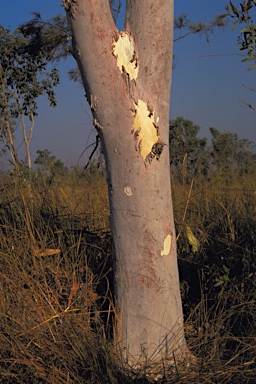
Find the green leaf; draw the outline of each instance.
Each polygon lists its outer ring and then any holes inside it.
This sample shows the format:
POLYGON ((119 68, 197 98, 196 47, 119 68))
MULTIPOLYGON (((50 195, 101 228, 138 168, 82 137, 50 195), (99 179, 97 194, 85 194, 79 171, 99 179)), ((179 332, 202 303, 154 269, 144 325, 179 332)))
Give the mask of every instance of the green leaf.
POLYGON ((242 58, 241 62, 251 61, 252 59, 252 57, 247 57, 243 59, 242 58))
POLYGON ((256 63, 254 64, 247 69, 249 71, 255 68, 256 68, 256 63))
POLYGON ((239 21, 239 19, 235 21, 232 25, 232 30, 233 32, 236 26, 239 21))
POLYGON ((252 7, 253 7, 252 2, 251 0, 248 0, 246 8, 248 12, 252 7))
POLYGON ((249 28, 247 27, 246 27, 242 29, 241 28, 240 33, 249 32, 249 28))
POLYGON ((230 0, 230 5, 234 14, 238 17, 239 17, 239 13, 237 9, 230 0))
POLYGON ((230 16, 230 13, 224 13, 226 14, 222 14, 218 15, 218 18, 220 19, 227 18, 225 17, 230 16))
POLYGON ((225 282, 222 280, 216 279, 218 280, 216 284, 215 283, 214 287, 217 287, 223 284, 225 282))

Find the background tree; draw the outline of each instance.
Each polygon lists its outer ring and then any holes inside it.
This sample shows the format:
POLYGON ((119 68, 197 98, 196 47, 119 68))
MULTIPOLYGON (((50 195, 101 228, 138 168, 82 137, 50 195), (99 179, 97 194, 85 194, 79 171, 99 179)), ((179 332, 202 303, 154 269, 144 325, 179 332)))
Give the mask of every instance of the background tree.
POLYGON ((222 132, 215 128, 209 128, 212 135, 212 148, 211 153, 214 170, 225 171, 230 171, 235 162, 235 158, 237 150, 237 142, 238 138, 236 134, 229 132, 222 132))
POLYGON ((256 155, 254 150, 255 146, 252 142, 247 139, 239 139, 236 133, 226 131, 222 132, 215 128, 210 128, 210 130, 212 137, 210 152, 211 158, 211 166, 212 170, 222 173, 224 173, 229 177, 235 174, 240 176, 244 174, 253 174, 255 171, 256 155))
POLYGON ((51 106, 55 106, 56 102, 53 89, 59 82, 59 78, 57 68, 52 68, 48 73, 47 68, 47 56, 43 50, 35 51, 31 48, 30 41, 23 35, 19 29, 12 33, 0 26, 0 110, 1 114, 0 121, 0 136, 4 146, 8 148, 15 166, 17 168, 19 163, 17 149, 14 138, 14 133, 17 128, 21 124, 26 153, 26 158, 25 162, 28 168, 31 168, 30 144, 32 139, 35 122, 34 119, 37 114, 37 98, 41 95, 46 94, 51 106))
POLYGON ((248 174, 254 175, 255 170, 256 160, 255 143, 247 139, 239 138, 237 134, 229 131, 221 131, 213 127, 209 128, 211 136, 211 141, 209 145, 206 138, 198 138, 200 127, 189 120, 179 117, 174 120, 171 120, 169 124, 170 134, 170 161, 173 175, 176 179, 186 181, 186 175, 190 179, 196 176, 202 175, 208 178, 218 174, 222 174, 226 177, 241 176, 248 174))
POLYGON ((170 132, 169 136, 170 144, 170 162, 174 172, 180 176, 186 176, 187 175, 191 177, 202 174, 206 176, 209 166, 209 158, 207 150, 207 138, 197 138, 200 128, 200 127, 191 121, 182 117, 178 117, 174 120, 170 120, 169 127, 170 132))
POLYGON ((37 150, 37 155, 38 155, 34 162, 38 167, 40 171, 43 175, 49 174, 51 176, 58 174, 56 175, 64 175, 68 171, 64 164, 60 159, 56 159, 56 156, 51 155, 51 153, 49 150, 45 149, 46 150, 37 150))

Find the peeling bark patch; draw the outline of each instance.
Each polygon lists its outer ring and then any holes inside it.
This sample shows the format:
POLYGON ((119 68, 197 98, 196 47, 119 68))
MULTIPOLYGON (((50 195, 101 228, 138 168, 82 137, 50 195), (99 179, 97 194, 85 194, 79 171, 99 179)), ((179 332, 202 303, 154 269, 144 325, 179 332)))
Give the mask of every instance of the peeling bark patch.
POLYGON ((163 148, 165 144, 160 140, 158 142, 154 144, 151 150, 151 151, 146 158, 145 162, 146 164, 150 164, 154 158, 157 160, 161 159, 160 158, 160 156, 163 150, 163 148))
POLYGON ((97 110, 99 106, 98 100, 96 96, 92 94, 90 96, 90 107, 92 111, 97 112, 97 110))
POLYGON ((102 125, 100 125, 100 124, 96 118, 93 119, 93 123, 94 127, 98 130, 96 131, 102 131, 103 129, 102 125))
POLYGON ((78 4, 77 6, 78 1, 76 0, 63 0, 62 6, 63 4, 64 8, 67 12, 70 11, 72 16, 74 16, 78 8, 78 4))
POLYGON ((159 137, 157 133, 156 125, 154 121, 154 109, 149 110, 147 105, 143 100, 138 100, 138 102, 134 104, 135 111, 134 116, 135 114, 133 125, 133 129, 132 131, 137 144, 136 148, 141 154, 145 161, 147 157, 151 152, 153 146, 159 141, 159 137))
POLYGON ((166 256, 170 253, 172 238, 173 237, 169 234, 168 234, 164 241, 163 250, 161 252, 161 256, 166 256))
POLYGON ((130 186, 125 186, 124 189, 124 193, 128 196, 132 196, 133 194, 130 186))
POLYGON ((131 35, 125 32, 120 32, 118 41, 114 37, 113 49, 113 53, 117 60, 117 65, 121 73, 126 72, 129 76, 130 80, 136 80, 138 75, 138 63, 135 52, 134 43, 131 35))

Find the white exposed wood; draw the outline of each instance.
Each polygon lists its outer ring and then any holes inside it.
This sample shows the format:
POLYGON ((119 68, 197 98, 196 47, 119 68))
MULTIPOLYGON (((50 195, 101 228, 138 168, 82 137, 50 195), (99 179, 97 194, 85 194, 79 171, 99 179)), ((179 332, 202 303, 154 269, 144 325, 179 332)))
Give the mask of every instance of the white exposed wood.
POLYGON ((126 72, 129 76, 130 80, 136 80, 138 75, 139 68, 136 56, 134 44, 132 36, 125 32, 120 32, 119 37, 117 41, 113 43, 113 53, 117 60, 117 65, 121 73, 126 72))

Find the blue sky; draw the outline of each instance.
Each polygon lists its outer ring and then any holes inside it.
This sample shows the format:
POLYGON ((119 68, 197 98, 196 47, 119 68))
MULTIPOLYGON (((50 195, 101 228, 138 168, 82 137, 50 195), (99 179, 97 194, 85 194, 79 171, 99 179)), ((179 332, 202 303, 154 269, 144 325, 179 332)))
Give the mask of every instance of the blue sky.
MULTIPOLYGON (((175 62, 171 99, 170 118, 182 116, 193 121, 201 127, 199 135, 209 137, 209 127, 235 132, 242 138, 247 138, 256 142, 256 128, 255 123, 256 113, 244 106, 241 100, 245 100, 256 106, 256 94, 251 92, 242 85, 255 89, 256 71, 247 71, 247 64, 241 62, 241 58, 236 42, 239 30, 232 31, 229 25, 224 31, 220 30, 212 35, 209 44, 204 37, 190 36, 174 44, 175 62)), ((50 108, 47 101, 42 97, 39 103, 39 116, 36 120, 32 149, 33 159, 37 150, 46 148, 68 165, 74 165, 89 143, 93 142, 94 134, 91 123, 91 118, 82 87, 69 81, 67 71, 75 66, 75 61, 71 58, 60 64, 61 83, 56 90, 58 104, 57 108, 50 108)), ((44 19, 63 12, 60 1, 50 0, 12 0, 6 1, 0 0, 2 4, 0 18, 0 25, 13 29, 32 17, 31 12, 39 11, 44 19)), ((217 14, 225 12, 225 5, 230 2, 226 0, 177 0, 175 4, 175 16, 186 13, 191 21, 207 21, 214 18, 217 14)), ((82 166, 90 153, 88 149, 79 161, 82 166)), ((17 133, 17 145, 21 143, 21 136, 17 133)), ((22 146, 20 152, 22 157, 22 146)))

